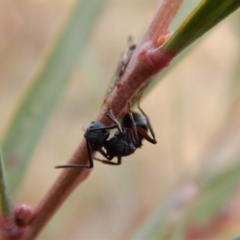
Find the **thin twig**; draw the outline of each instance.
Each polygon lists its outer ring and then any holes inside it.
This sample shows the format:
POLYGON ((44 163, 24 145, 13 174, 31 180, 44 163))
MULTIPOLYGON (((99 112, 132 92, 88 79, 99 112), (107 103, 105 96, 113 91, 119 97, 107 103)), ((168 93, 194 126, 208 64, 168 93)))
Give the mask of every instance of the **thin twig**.
POLYGON ((167 0, 164 0, 160 1, 159 5, 151 23, 149 26, 147 31, 144 36, 142 40, 142 42, 146 42, 154 40, 155 42, 161 35, 165 34, 165 31, 168 30, 169 24, 176 14, 183 0, 173 0, 171 1, 167 0))
MULTIPOLYGON (((26 235, 24 238, 26 240, 32 240, 37 235, 52 216, 57 210, 64 201, 70 194, 76 186, 86 179, 90 173, 90 169, 64 169, 59 176, 52 187, 44 197, 34 211, 33 216, 32 222, 30 225, 26 235)), ((85 141, 83 141, 76 150, 69 162, 74 163, 79 163, 87 162, 88 158, 85 141)))
MULTIPOLYGON (((152 76, 168 65, 173 56, 170 56, 162 51, 160 46, 158 46, 156 41, 158 37, 165 33, 172 19, 176 13, 182 1, 183 0, 163 0, 160 4, 151 24, 143 39, 139 44, 132 57, 120 82, 115 87, 111 93, 104 102, 97 119, 106 125, 110 123, 106 115, 108 111, 108 106, 110 106, 115 116, 118 117, 124 112, 128 102, 132 100, 150 80, 152 76)), ((89 175, 90 171, 89 169, 64 169, 52 187, 34 211, 33 219, 23 240, 30 240, 34 239, 48 221, 78 184, 82 182, 89 175)), ((86 149, 86 142, 84 139, 68 162, 70 164, 83 164, 88 161, 88 157, 86 149)))

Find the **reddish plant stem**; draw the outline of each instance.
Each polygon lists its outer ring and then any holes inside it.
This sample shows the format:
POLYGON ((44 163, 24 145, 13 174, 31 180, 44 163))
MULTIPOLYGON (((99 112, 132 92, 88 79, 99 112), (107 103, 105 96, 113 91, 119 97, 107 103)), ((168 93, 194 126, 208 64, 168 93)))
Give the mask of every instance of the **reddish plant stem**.
POLYGON ((168 28, 170 23, 177 12, 183 0, 161 0, 159 5, 154 15, 153 19, 141 41, 138 45, 133 54, 122 78, 120 83, 113 90, 110 95, 105 101, 106 104, 103 105, 100 111, 100 113, 97 119, 105 124, 110 124, 109 120, 106 116, 109 105, 113 110, 114 114, 117 118, 121 116, 126 108, 128 102, 138 95, 141 90, 148 85, 154 75, 159 72, 165 67, 169 65, 170 61, 175 57, 171 53, 167 53, 162 50, 161 46, 158 46, 158 39, 164 35, 169 35, 168 28))
POLYGON ((170 0, 172 1, 167 0, 164 0, 160 1, 159 5, 155 13, 152 21, 149 26, 147 31, 144 36, 142 40, 142 43, 154 40, 155 41, 162 35, 166 33, 165 31, 168 29, 170 22, 168 21, 173 19, 181 4, 183 0, 170 0))
MULTIPOLYGON (((149 82, 153 76, 169 64, 174 56, 162 51, 162 47, 157 45, 157 40, 162 34, 166 33, 169 24, 176 13, 182 1, 183 0, 164 0, 160 5, 148 30, 136 49, 132 57, 120 82, 115 87, 104 103, 97 118, 100 121, 104 124, 110 124, 110 122, 106 115, 108 111, 108 106, 110 106, 117 118, 124 112, 128 102, 132 100, 149 82)), ((24 240, 30 240, 34 239, 48 221, 74 189, 79 184, 89 175, 90 171, 89 169, 64 169, 52 187, 34 211, 33 215, 33 219, 29 226, 25 235, 24 240)), ((79 164, 87 164, 88 158, 86 147, 86 142, 84 139, 68 162, 68 163, 79 164)))
POLYGON ((19 228, 15 223, 15 215, 14 210, 9 216, 5 217, 1 217, 0 220, 0 225, 2 233, 2 236, 0 232, 0 238, 3 239, 1 238, 8 240, 17 240, 21 238, 24 234, 25 229, 19 228))
MULTIPOLYGON (((57 210, 59 207, 70 194, 76 186, 87 178, 90 173, 90 169, 64 169, 59 176, 52 187, 39 204, 34 211, 32 221, 29 226, 26 234, 23 239, 30 240, 34 239, 48 221, 57 210)), ((69 162, 73 163, 77 163, 82 162, 83 164, 87 164, 88 158, 86 147, 86 143, 87 142, 83 141, 76 150, 69 162)))

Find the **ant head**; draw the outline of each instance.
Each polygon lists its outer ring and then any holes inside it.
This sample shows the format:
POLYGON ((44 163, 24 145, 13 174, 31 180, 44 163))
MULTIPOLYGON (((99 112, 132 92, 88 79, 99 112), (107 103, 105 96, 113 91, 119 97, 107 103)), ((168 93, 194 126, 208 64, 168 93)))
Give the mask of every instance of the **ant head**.
POLYGON ((92 121, 94 122, 91 122, 86 131, 84 135, 84 136, 90 145, 93 151, 97 151, 101 149, 109 136, 110 133, 109 132, 106 128, 106 126, 100 122, 96 121, 92 121))

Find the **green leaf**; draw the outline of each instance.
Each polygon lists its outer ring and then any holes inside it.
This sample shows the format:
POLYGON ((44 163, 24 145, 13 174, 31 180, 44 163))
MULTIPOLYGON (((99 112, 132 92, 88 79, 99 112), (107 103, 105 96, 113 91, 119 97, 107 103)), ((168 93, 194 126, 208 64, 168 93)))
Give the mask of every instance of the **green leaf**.
POLYGON ((39 139, 50 116, 69 79, 74 68, 78 62, 90 32, 106 1, 107 0, 77 0, 72 12, 69 16, 68 20, 57 37, 44 59, 42 59, 41 65, 36 73, 32 78, 28 87, 21 97, 21 99, 15 111, 5 134, 3 141, 3 151, 6 158, 9 178, 9 185, 11 190, 16 191, 25 171, 26 167, 39 139), (12 160, 17 163, 13 166, 9 165, 12 160))
POLYGON ((12 206, 9 195, 7 186, 7 182, 5 172, 3 160, 1 148, 0 151, 0 195, 1 209, 2 215, 6 217, 11 215, 12 211, 12 206))
POLYGON ((166 42, 162 48, 167 52, 172 52, 173 54, 177 54, 201 36, 218 23, 234 11, 238 9, 240 5, 240 0, 203 0, 195 9, 190 15, 166 42))

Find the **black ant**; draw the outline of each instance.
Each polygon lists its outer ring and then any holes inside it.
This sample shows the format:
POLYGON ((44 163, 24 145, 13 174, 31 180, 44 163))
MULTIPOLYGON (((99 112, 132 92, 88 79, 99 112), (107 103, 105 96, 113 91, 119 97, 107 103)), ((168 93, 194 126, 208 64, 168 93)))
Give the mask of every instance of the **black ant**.
POLYGON ((93 159, 100 161, 103 163, 113 165, 120 165, 122 157, 130 155, 134 153, 136 149, 142 147, 142 140, 145 139, 153 144, 157 144, 154 133, 149 120, 147 116, 143 111, 138 104, 138 108, 141 113, 132 112, 128 104, 128 113, 124 116, 122 120, 122 124, 120 124, 113 114, 111 108, 106 116, 111 119, 114 124, 110 126, 106 126, 99 121, 95 121, 91 122, 84 135, 86 139, 90 165, 70 164, 56 166, 56 168, 93 168, 93 159), (94 151, 100 152, 106 159, 103 160, 98 158, 92 157, 91 154, 90 148, 94 151), (117 130, 113 136, 108 140, 110 134, 109 130, 117 128, 117 130), (117 157, 117 162, 110 161, 115 157, 117 157), (147 132, 149 130, 152 137, 149 136, 147 132))

